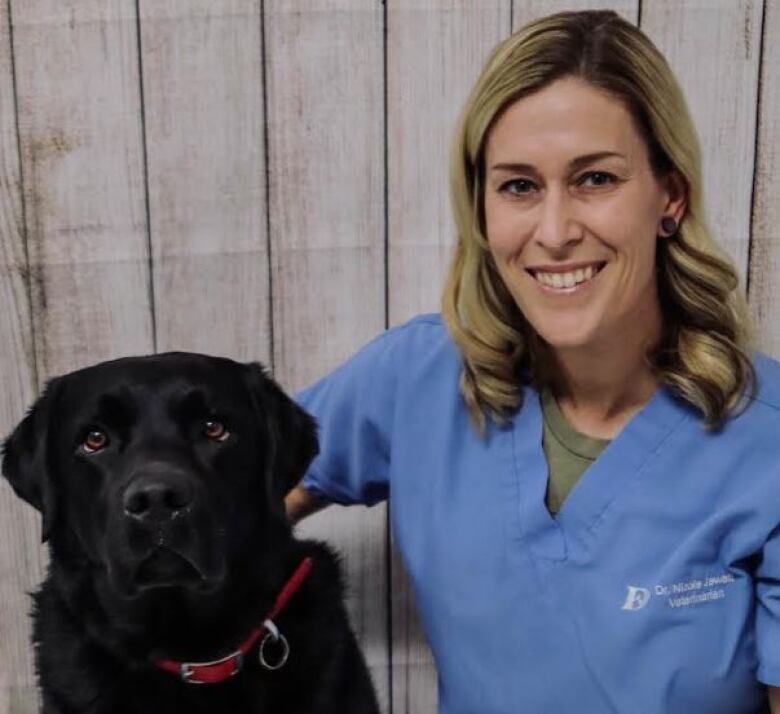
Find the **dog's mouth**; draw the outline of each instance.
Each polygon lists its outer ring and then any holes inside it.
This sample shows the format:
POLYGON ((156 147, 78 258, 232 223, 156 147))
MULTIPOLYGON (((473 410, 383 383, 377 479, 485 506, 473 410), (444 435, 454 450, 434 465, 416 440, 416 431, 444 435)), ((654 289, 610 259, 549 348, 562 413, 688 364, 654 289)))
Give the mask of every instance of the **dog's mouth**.
POLYGON ((163 587, 179 587, 202 588, 207 586, 207 579, 201 571, 190 559, 178 552, 166 547, 157 547, 139 564, 133 579, 136 587, 140 590, 163 587))

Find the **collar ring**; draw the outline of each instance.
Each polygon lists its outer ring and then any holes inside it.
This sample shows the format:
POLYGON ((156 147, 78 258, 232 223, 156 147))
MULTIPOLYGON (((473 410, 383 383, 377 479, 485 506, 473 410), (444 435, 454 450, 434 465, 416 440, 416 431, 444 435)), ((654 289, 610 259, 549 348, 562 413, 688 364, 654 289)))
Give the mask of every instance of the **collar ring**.
POLYGON ((285 637, 271 620, 268 619, 263 623, 267 631, 260 644, 258 652, 258 658, 262 667, 270 671, 274 671, 280 669, 286 662, 288 658, 290 650, 289 643, 285 637), (282 650, 269 659, 266 654, 265 650, 270 641, 282 650))

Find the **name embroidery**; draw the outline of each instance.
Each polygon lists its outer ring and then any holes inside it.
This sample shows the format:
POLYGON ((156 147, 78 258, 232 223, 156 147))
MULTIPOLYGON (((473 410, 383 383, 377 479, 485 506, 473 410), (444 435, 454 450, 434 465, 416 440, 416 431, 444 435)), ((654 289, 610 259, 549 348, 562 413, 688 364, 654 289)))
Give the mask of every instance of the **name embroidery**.
POLYGON ((682 581, 669 584, 657 584, 652 589, 628 584, 626 597, 621 609, 629 611, 635 611, 644 608, 650 601, 653 596, 666 598, 666 605, 671 608, 678 608, 720 600, 726 597, 726 588, 736 580, 729 572, 721 575, 682 581))

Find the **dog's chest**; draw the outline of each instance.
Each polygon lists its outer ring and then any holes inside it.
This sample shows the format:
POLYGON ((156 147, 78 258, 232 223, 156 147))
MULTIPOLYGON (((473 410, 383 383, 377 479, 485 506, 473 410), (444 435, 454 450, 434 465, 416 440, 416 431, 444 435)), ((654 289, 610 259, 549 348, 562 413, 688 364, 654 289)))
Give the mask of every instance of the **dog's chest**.
POLYGON ((171 675, 145 674, 129 678, 103 699, 97 709, 90 710, 90 714, 168 714, 173 711, 191 714, 222 714, 226 712, 237 714, 257 714, 280 711, 292 714, 299 712, 318 711, 307 706, 302 707, 298 697, 290 690, 289 683, 275 680, 261 672, 245 671, 234 678, 218 684, 187 684, 176 679, 171 675))

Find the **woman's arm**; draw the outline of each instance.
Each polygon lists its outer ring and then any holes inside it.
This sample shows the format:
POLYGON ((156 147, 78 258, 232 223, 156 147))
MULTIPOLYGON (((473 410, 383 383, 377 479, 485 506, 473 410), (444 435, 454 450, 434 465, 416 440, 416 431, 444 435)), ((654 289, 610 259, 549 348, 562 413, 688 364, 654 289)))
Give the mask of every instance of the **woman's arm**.
POLYGON ((287 517, 291 524, 295 524, 300 520, 326 507, 329 503, 313 494, 298 484, 289 492, 285 498, 285 506, 287 517))
POLYGON ((769 686, 768 690, 770 709, 771 714, 780 714, 780 687, 769 686))

